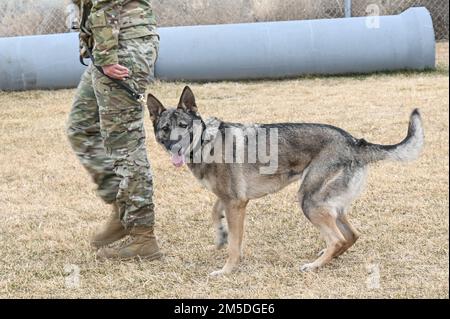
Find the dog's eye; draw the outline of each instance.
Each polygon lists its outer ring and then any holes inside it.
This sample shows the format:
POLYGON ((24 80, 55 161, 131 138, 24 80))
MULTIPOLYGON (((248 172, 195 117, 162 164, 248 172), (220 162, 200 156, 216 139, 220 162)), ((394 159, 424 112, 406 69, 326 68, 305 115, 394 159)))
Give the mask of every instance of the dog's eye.
POLYGON ((184 129, 185 129, 189 126, 185 123, 180 123, 179 126, 184 129))
POLYGON ((162 126, 162 130, 165 132, 169 132, 170 130, 169 126, 164 126, 163 128, 162 126))

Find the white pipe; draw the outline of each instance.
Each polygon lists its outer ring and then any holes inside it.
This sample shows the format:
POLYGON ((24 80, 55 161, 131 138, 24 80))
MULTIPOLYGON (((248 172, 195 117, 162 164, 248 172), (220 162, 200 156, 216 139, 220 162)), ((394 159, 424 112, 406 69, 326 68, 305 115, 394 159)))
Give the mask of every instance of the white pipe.
MULTIPOLYGON (((164 28, 159 29, 161 37, 161 47, 156 68, 157 77, 164 80, 210 81, 298 77, 307 74, 341 74, 364 73, 379 71, 431 69, 435 67, 435 40, 432 20, 427 8, 412 8, 399 15, 391 16, 262 23, 164 28)), ((0 38, 0 90, 51 89, 76 87, 84 68, 78 61, 78 43, 77 34, 69 33, 65 34, 8 38, 0 38)))

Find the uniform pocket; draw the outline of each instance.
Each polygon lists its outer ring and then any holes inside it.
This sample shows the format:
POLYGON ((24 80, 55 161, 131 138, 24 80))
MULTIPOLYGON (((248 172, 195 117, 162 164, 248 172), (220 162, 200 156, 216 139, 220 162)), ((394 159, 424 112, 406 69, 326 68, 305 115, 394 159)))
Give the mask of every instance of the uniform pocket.
POLYGON ((115 24, 110 21, 104 11, 98 11, 93 13, 89 17, 89 22, 90 22, 94 40, 94 50, 101 55, 97 56, 94 51, 94 56, 98 61, 100 57, 101 59, 100 63, 107 63, 104 61, 111 51, 113 51, 117 45, 119 31, 114 29, 115 24))
POLYGON ((107 24, 107 20, 106 13, 103 11, 98 11, 94 13, 91 13, 88 20, 91 28, 105 27, 109 24, 107 24))

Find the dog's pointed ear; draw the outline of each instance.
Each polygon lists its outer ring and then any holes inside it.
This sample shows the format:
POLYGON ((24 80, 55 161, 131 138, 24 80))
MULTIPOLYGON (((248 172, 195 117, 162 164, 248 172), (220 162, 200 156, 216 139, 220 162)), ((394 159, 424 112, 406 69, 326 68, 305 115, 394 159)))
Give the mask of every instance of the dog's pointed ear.
POLYGON ((160 101, 155 97, 151 94, 148 94, 147 101, 147 106, 149 110, 150 114, 151 120, 155 123, 160 115, 166 110, 160 101))
POLYGON ((194 113, 198 113, 198 108, 196 104, 195 97, 192 91, 188 85, 184 89, 182 94, 178 105, 178 109, 182 109, 185 111, 189 111, 194 113))

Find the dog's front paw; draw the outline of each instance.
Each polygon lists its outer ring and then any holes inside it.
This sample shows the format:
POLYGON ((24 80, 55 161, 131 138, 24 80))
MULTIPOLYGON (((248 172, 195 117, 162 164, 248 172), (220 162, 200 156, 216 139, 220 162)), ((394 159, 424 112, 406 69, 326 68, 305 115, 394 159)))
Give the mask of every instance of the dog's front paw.
POLYGON ((306 264, 300 267, 300 271, 303 272, 309 272, 316 271, 318 269, 317 265, 316 265, 313 263, 308 263, 310 264, 306 264))
POLYGON ((237 267, 233 266, 225 265, 221 270, 215 271, 211 273, 210 274, 211 277, 218 277, 228 275, 232 273, 236 268, 237 267))

